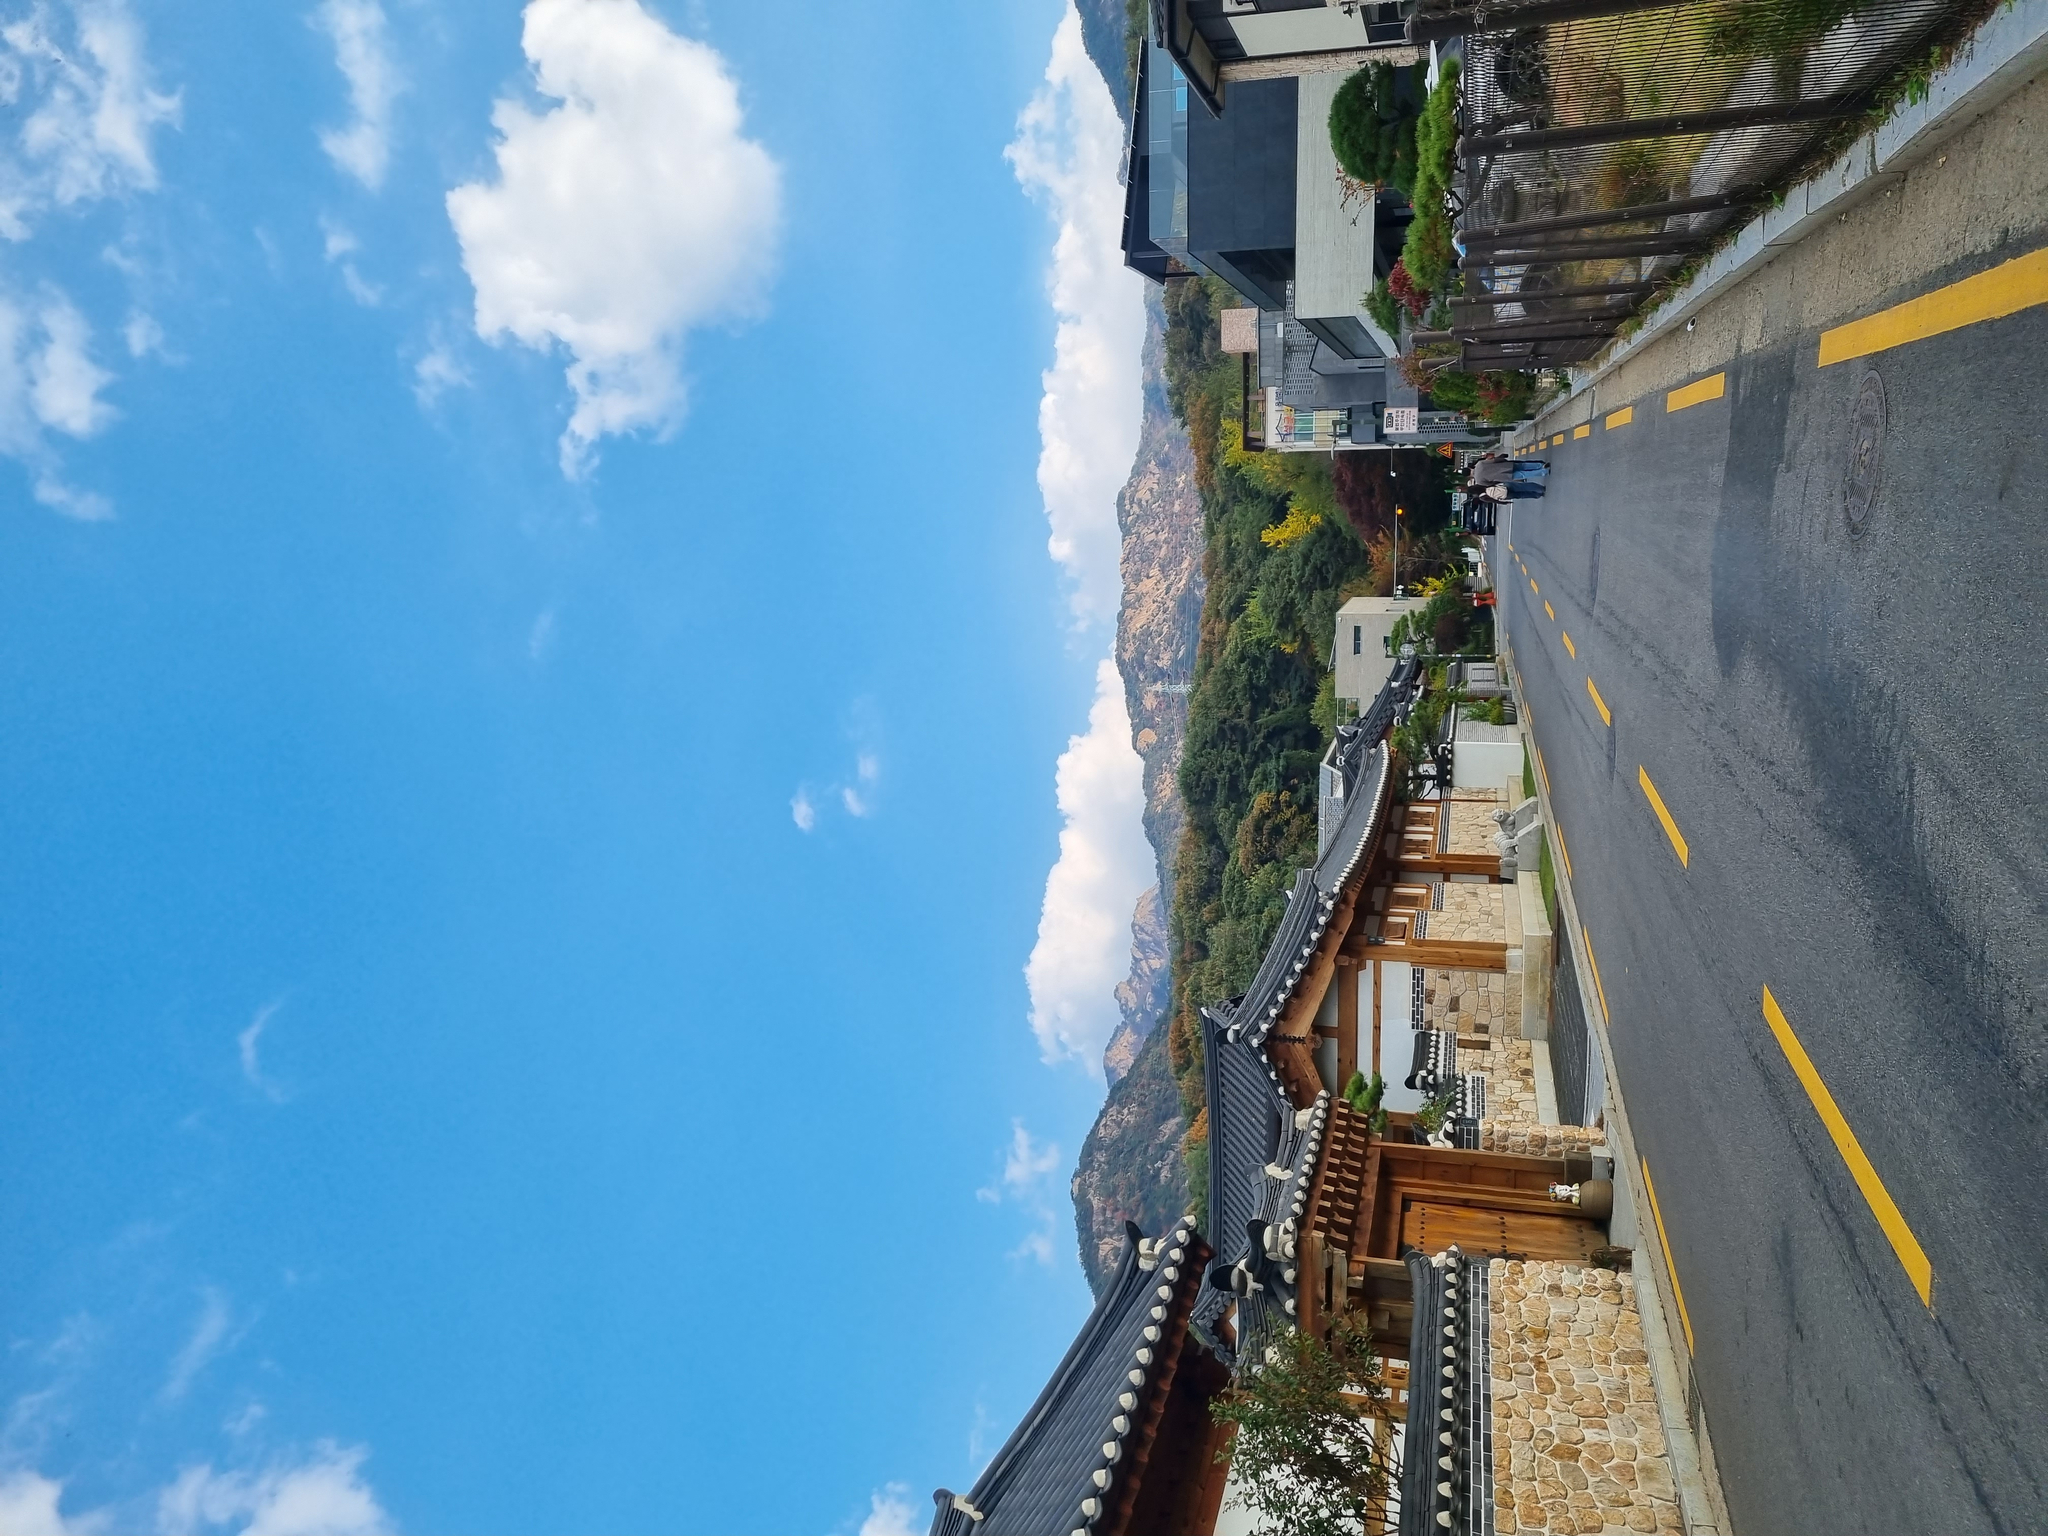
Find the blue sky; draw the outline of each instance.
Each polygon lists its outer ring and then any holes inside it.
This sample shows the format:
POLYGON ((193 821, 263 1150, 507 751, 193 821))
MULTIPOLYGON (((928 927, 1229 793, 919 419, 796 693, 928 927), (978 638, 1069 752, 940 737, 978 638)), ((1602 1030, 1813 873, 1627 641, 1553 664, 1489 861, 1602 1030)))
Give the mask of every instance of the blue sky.
POLYGON ((1116 600, 1114 501, 1137 437, 1138 282, 1116 266, 1115 116, 1068 14, 1049 2, 841 8, 768 0, 302 0, 0 0, 0 848, 0 1327, 0 1522, 11 1532, 921 1531, 934 1483, 964 1486, 1032 1397, 1086 1309, 1064 1180, 1101 1096, 1099 1058, 1149 857, 1137 832, 1137 767, 1107 653, 1116 600))

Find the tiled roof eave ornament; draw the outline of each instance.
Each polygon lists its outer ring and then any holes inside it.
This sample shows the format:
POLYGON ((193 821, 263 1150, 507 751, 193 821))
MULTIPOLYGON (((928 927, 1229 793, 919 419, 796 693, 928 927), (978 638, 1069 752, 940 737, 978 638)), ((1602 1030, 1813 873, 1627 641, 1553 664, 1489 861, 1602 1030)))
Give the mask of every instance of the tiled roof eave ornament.
POLYGON ((1342 892, 1367 863, 1386 826, 1392 756, 1383 742, 1375 748, 1364 768, 1365 791, 1347 802, 1346 816, 1332 842, 1312 869, 1299 872, 1287 909, 1249 990, 1232 1011, 1231 1021, 1253 1045, 1263 1045, 1295 991, 1333 919, 1342 892))
POLYGON ((1174 1346, 1172 1315, 1198 1281, 1206 1252, 1185 1219, 1166 1236, 1150 1240, 1127 1221, 1127 1243, 1115 1276, 1033 1407, 965 1496, 941 1488, 936 1494, 932 1536, 1046 1536, 1071 1531, 1088 1536, 1113 1504, 1130 1439, 1141 1430, 1148 1386, 1174 1346))
POLYGON ((1479 1536, 1487 1529, 1492 1506, 1489 1302, 1485 1259, 1467 1259, 1455 1245, 1433 1259, 1413 1249, 1406 1256, 1413 1298, 1409 1386, 1398 1532, 1402 1536, 1479 1536))

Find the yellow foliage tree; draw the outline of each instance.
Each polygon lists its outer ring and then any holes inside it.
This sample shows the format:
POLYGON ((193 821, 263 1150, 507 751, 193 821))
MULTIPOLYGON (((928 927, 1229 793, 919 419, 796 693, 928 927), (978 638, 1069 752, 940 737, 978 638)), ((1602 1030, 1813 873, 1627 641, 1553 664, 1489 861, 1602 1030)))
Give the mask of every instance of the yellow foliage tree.
POLYGON ((1260 534, 1261 542, 1271 548, 1283 548, 1305 537, 1321 523, 1321 516, 1306 509, 1298 499, 1290 502, 1288 515, 1279 523, 1264 528, 1260 534))

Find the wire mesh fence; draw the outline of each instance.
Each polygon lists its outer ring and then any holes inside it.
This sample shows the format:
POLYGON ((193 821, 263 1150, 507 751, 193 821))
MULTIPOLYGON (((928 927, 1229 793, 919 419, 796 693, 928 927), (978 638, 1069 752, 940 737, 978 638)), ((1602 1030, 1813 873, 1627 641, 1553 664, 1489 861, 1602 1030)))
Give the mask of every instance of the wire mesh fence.
POLYGON ((1933 0, 1523 0, 1420 0, 1409 22, 1413 36, 1463 38, 1455 220, 1465 281, 1451 324, 1467 367, 1543 367, 1581 361, 1598 351, 1659 286, 1770 197, 1812 170, 1937 46, 1956 36, 1980 7, 1933 0))

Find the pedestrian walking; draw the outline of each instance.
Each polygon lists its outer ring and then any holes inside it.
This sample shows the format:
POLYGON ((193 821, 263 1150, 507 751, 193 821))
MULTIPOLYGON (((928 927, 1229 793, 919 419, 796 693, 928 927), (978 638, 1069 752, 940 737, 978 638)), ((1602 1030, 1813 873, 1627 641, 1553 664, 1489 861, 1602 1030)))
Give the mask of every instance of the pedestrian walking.
POLYGON ((1496 484, 1540 480, 1547 476, 1549 461, 1532 459, 1516 460, 1496 453, 1485 456, 1473 465, 1469 477, 1469 484, 1475 488, 1496 484))
POLYGON ((1504 483, 1496 483, 1485 487, 1478 493, 1495 501, 1505 501, 1513 499, 1542 498, 1545 493, 1544 484, 1539 480, 1524 480, 1519 479, 1504 483))

